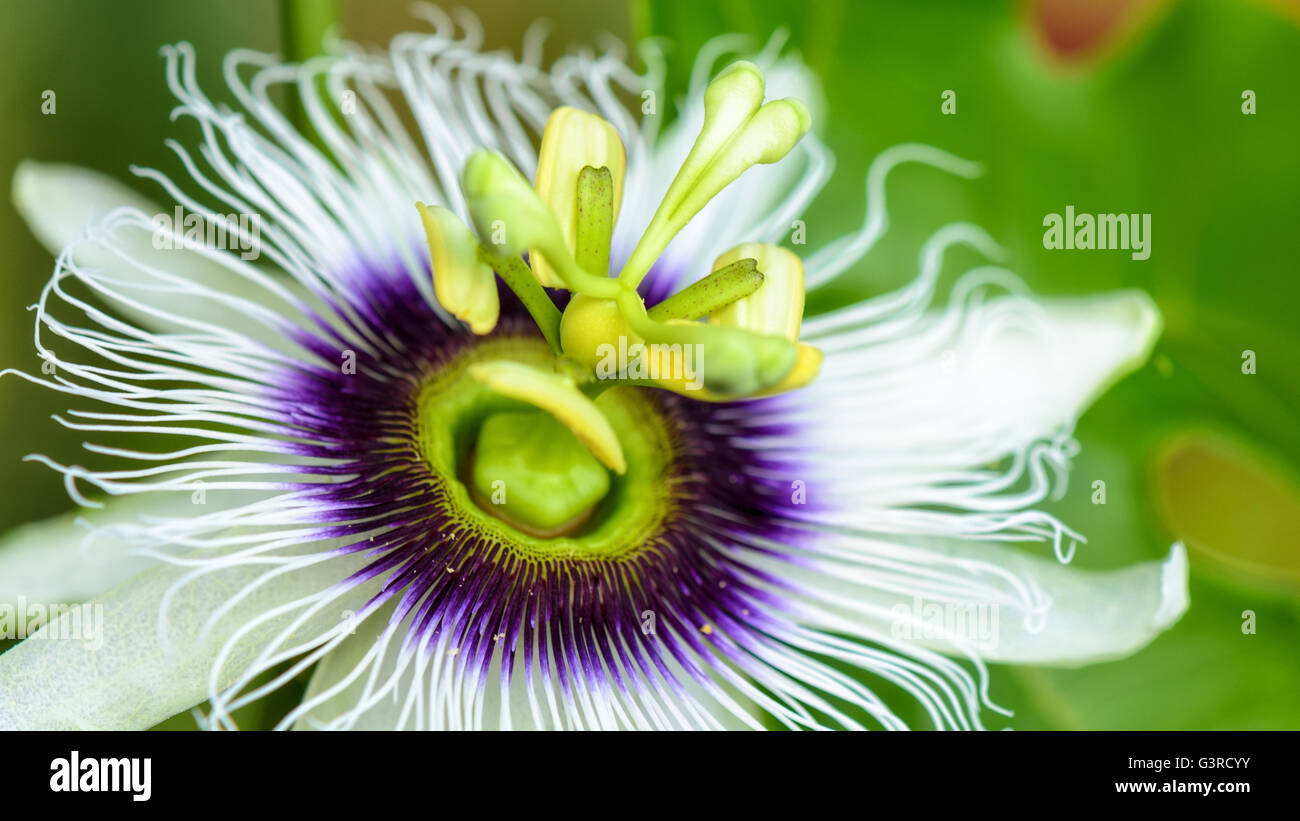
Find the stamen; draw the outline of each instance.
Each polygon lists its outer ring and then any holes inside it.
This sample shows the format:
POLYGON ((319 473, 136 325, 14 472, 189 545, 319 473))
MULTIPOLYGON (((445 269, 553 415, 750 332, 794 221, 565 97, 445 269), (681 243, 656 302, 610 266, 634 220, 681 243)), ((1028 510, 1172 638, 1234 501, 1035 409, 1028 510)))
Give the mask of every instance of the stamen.
POLYGON ((492 331, 499 317, 499 302, 493 269, 479 258, 477 240, 469 229, 450 211, 440 206, 430 206, 417 202, 430 250, 435 292, 441 305, 458 318, 468 323, 475 334, 483 335, 492 331))
MULTIPOLYGON (((583 219, 592 220, 590 211, 585 209, 580 187, 585 168, 607 169, 610 188, 609 236, 620 206, 626 166, 626 153, 618 134, 612 125, 600 117, 565 105, 551 113, 545 128, 539 153, 536 187, 537 194, 556 216, 566 245, 576 258, 578 265, 587 272, 601 276, 608 276, 608 257, 603 267, 592 267, 584 263, 583 255, 579 250, 583 219)), ((530 254, 533 271, 541 283, 550 288, 562 284, 541 249, 530 254)), ((588 237, 589 247, 598 247, 599 243, 588 237)))
MULTIPOLYGON (((611 241, 626 159, 616 131, 601 118, 565 107, 551 115, 543 139, 536 192, 501 155, 482 149, 471 156, 463 172, 464 193, 484 248, 480 253, 521 296, 561 360, 560 371, 539 395, 555 390, 589 399, 607 386, 594 381, 610 347, 651 346, 640 353, 656 361, 671 356, 696 358, 699 378, 662 377, 655 367, 648 378, 625 365, 606 383, 655 385, 711 402, 769 393, 784 385, 802 385, 817 375, 821 353, 796 346, 804 304, 803 265, 794 254, 774 246, 753 244, 738 247, 716 261, 713 274, 648 312, 636 287, 669 241, 712 197, 752 165, 780 160, 810 127, 807 110, 796 100, 776 100, 763 105, 763 76, 755 65, 741 62, 725 70, 705 91, 705 125, 619 278, 608 277, 611 241), (526 268, 518 257, 527 248, 536 282, 558 284, 575 294, 557 324, 546 293, 527 287, 526 268)), ((669 372, 685 374, 681 363, 669 372)), ((544 403, 519 395, 542 408, 544 403)))

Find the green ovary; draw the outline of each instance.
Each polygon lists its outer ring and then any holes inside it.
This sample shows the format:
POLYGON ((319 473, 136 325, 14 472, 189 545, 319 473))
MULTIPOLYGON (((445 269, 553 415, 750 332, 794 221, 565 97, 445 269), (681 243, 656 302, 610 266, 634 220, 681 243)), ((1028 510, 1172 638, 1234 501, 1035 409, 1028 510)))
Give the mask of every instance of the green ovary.
POLYGON ((538 408, 501 395, 471 378, 468 367, 481 362, 511 361, 545 369, 555 368, 555 358, 540 339, 500 338, 482 341, 445 364, 421 387, 415 403, 416 447, 430 474, 430 490, 463 532, 475 533, 526 561, 544 561, 557 558, 604 560, 630 555, 650 545, 675 506, 674 443, 665 419, 645 393, 629 388, 611 388, 595 401, 615 431, 626 458, 627 470, 622 476, 609 473, 562 424, 538 408))
POLYGON ((592 454, 567 428, 548 413, 537 411, 499 412, 486 418, 479 432, 471 472, 476 501, 520 529, 541 536, 570 532, 587 520, 611 487, 609 473, 592 454))

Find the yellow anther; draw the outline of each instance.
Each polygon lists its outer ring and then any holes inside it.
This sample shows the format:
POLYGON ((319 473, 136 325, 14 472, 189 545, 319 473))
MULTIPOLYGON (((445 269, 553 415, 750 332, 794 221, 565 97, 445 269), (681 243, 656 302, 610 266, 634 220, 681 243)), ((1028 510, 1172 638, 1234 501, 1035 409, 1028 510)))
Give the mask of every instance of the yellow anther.
POLYGON ((744 243, 720 255, 714 263, 713 270, 717 271, 743 259, 753 259, 764 278, 761 285, 751 294, 732 303, 708 317, 711 323, 738 327, 764 334, 782 335, 791 341, 798 341, 805 301, 804 269, 800 258, 791 251, 776 245, 756 243, 744 243))
MULTIPOLYGON (((608 168, 613 182, 613 214, 616 218, 619 209, 626 168, 626 154, 622 142, 613 126, 599 116, 566 106, 552 112, 542 136, 536 184, 537 195, 554 211, 566 244, 571 254, 575 252, 580 214, 577 191, 579 175, 584 167, 608 168)), ((529 258, 534 274, 541 283, 549 287, 559 287, 562 282, 539 249, 532 249, 529 258)), ((590 271, 594 275, 607 276, 609 271, 590 271)))
POLYGON ((494 270, 478 257, 478 239, 454 213, 440 206, 430 206, 417 202, 430 250, 435 293, 439 303, 456 317, 466 322, 475 334, 486 334, 493 330, 499 317, 499 300, 494 270))

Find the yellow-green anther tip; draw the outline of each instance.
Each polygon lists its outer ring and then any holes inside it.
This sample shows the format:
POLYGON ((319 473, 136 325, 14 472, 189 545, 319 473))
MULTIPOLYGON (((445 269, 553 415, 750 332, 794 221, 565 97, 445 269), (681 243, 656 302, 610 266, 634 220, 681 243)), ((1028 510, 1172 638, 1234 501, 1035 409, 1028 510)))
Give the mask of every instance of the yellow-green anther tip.
POLYGON ((759 164, 769 164, 781 160, 807 132, 811 124, 811 118, 806 106, 797 100, 788 98, 769 102, 760 108, 744 129, 738 140, 754 139, 748 161, 759 164))
POLYGON ((738 61, 731 64, 716 76, 706 89, 704 102, 707 110, 715 108, 727 100, 747 102, 753 110, 761 103, 764 95, 765 81, 763 73, 757 65, 749 61, 738 61))
POLYGON ((812 125, 812 119, 811 114, 806 105, 800 100, 796 98, 783 98, 783 102, 791 106, 794 110, 798 118, 799 126, 799 136, 801 137, 809 132, 812 125))
POLYGON ((763 83, 763 74, 760 68, 756 64, 751 61, 745 60, 737 60, 728 65, 717 77, 714 82, 730 76, 739 72, 744 72, 749 75, 757 78, 759 83, 763 83))
POLYGON ((499 317, 499 301, 494 271, 478 258, 478 240, 456 215, 444 207, 416 202, 430 250, 432 273, 436 297, 441 305, 459 319, 466 322, 475 334, 485 334, 494 329, 499 317))
POLYGON ((473 152, 467 161, 462 172, 462 186, 467 198, 479 198, 498 191, 517 180, 526 184, 524 180, 507 160, 495 152, 485 149, 478 149, 473 152))

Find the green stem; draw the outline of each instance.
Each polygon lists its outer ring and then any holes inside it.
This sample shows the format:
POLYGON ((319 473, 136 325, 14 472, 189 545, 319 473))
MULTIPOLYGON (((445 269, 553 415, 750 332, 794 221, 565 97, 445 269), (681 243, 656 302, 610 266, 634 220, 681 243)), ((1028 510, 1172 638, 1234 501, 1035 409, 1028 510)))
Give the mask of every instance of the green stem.
POLYGON ((281 0, 280 5, 284 58, 291 62, 298 62, 323 54, 323 45, 326 35, 339 25, 340 13, 339 0, 281 0))
MULTIPOLYGON (((330 32, 340 33, 340 0, 280 0, 281 46, 284 59, 292 63, 300 63, 324 53, 324 41, 330 32)), ((286 109, 295 128, 324 151, 324 146, 312 128, 296 84, 286 86, 286 109)))
POLYGON ((598 299, 615 299, 624 289, 619 280, 606 276, 594 276, 581 269, 561 243, 554 246, 541 249, 549 263, 555 267, 568 290, 598 299))
POLYGON ((729 305, 754 293, 764 281, 764 275, 759 271, 755 260, 747 258, 739 260, 716 271, 666 299, 647 311, 647 316, 654 321, 663 322, 672 319, 696 320, 716 312, 729 305))
POLYGON ((521 301, 556 355, 561 354, 560 333, 561 313, 521 258, 516 256, 494 257, 480 245, 480 253, 521 301))

